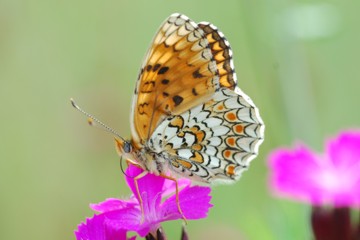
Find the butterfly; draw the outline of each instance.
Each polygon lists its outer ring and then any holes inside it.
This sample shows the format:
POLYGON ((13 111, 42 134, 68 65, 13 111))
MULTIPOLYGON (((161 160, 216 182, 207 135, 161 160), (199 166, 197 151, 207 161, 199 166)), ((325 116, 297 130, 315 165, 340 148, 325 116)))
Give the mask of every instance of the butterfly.
POLYGON ((196 23, 184 15, 176 13, 166 19, 157 32, 145 57, 136 83, 131 112, 131 138, 127 140, 120 138, 116 138, 116 146, 120 156, 124 157, 129 163, 134 164, 151 173, 164 176, 186 177, 196 182, 201 182, 206 184, 227 183, 234 182, 239 179, 243 171, 248 168, 250 161, 256 157, 260 146, 264 139, 264 124, 254 103, 238 86, 232 58, 232 53, 229 43, 221 32, 212 24, 205 22, 196 23))

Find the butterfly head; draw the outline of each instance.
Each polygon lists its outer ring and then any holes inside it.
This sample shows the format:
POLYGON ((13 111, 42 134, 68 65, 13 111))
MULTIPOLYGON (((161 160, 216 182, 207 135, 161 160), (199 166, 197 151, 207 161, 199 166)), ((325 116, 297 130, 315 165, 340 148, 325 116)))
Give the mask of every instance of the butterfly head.
POLYGON ((131 141, 122 139, 115 138, 116 148, 117 151, 120 156, 124 158, 129 162, 135 165, 139 165, 138 160, 137 161, 138 152, 134 146, 132 145, 131 141))

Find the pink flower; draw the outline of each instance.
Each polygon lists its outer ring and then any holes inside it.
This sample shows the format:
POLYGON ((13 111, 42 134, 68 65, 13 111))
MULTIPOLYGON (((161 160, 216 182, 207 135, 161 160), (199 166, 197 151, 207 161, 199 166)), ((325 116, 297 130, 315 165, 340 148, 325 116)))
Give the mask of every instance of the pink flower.
POLYGON ((128 238, 126 237, 127 233, 128 232, 124 229, 114 229, 110 227, 108 227, 105 223, 105 216, 103 215, 93 215, 95 216, 86 220, 86 223, 82 223, 78 226, 78 230, 75 233, 77 240, 135 240, 136 238, 137 237, 128 238))
POLYGON ((269 157, 269 165, 271 169, 270 183, 273 190, 278 195, 309 203, 316 206, 327 204, 333 205, 337 207, 360 207, 360 131, 348 131, 342 133, 336 138, 327 141, 324 154, 316 154, 303 145, 296 146, 294 150, 279 149, 271 153, 269 157))
MULTIPOLYGON (((139 191, 143 202, 143 216, 142 214, 134 181, 134 178, 144 171, 130 164, 126 172, 126 181, 133 194, 128 200, 114 199, 108 199, 101 203, 91 205, 92 209, 100 213, 92 218, 81 224, 75 233, 78 240, 93 240, 122 239, 126 240, 126 233, 129 231, 136 231, 142 238, 150 233, 156 236, 156 232, 160 227, 162 222, 179 219, 183 217, 178 210, 175 192, 175 182, 152 174, 148 174, 138 180, 139 191), (95 238, 94 235, 99 235, 99 238, 95 238), (113 237, 116 233, 119 236, 113 237)), ((178 184, 180 189, 179 194, 179 201, 181 209, 186 219, 191 220, 205 218, 209 209, 212 205, 210 203, 211 196, 209 195, 211 190, 209 187, 194 186, 190 186, 190 181, 185 179, 179 179, 178 184)))

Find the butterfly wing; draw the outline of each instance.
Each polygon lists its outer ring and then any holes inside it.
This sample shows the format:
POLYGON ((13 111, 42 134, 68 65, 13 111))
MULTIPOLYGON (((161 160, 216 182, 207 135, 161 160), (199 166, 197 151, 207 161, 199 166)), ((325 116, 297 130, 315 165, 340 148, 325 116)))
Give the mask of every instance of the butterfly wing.
POLYGON ((141 161, 149 161, 161 166, 157 171, 163 170, 165 165, 174 173, 187 176, 195 180, 208 183, 224 182, 233 182, 239 178, 243 170, 247 168, 251 160, 256 157, 260 145, 264 138, 264 125, 257 109, 251 99, 236 86, 236 77, 233 64, 231 47, 224 36, 214 25, 204 22, 196 24, 184 15, 178 14, 172 14, 163 24, 158 31, 146 56, 137 81, 132 109, 132 144, 139 149, 145 146, 146 151, 152 159, 145 159, 141 161))
POLYGON ((239 178, 243 170, 249 166, 250 161, 257 156, 259 147, 264 138, 264 125, 257 109, 251 99, 238 88, 233 91, 226 88, 222 88, 216 92, 212 99, 189 110, 179 115, 170 117, 160 124, 149 141, 153 150, 165 159, 169 160, 169 169, 182 176, 186 175, 194 180, 208 183, 227 182, 233 182, 239 178))
POLYGON ((132 108, 131 118, 132 128, 132 140, 134 145, 139 147, 145 143, 150 137, 155 129, 162 120, 168 116, 179 114, 209 99, 219 87, 219 76, 215 60, 210 49, 209 43, 202 29, 190 19, 183 15, 179 14, 173 14, 163 23, 156 35, 150 48, 147 53, 137 81, 132 108))

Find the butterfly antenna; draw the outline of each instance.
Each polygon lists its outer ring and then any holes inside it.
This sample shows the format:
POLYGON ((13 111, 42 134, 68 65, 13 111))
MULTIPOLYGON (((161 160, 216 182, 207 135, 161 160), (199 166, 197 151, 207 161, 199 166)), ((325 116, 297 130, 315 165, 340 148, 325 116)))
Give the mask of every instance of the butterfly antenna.
POLYGON ((111 133, 122 140, 125 141, 115 130, 109 127, 99 120, 90 114, 88 113, 78 106, 72 98, 70 98, 70 99, 72 106, 80 112, 82 113, 89 118, 88 121, 89 125, 94 126, 94 121, 101 129, 111 133))

